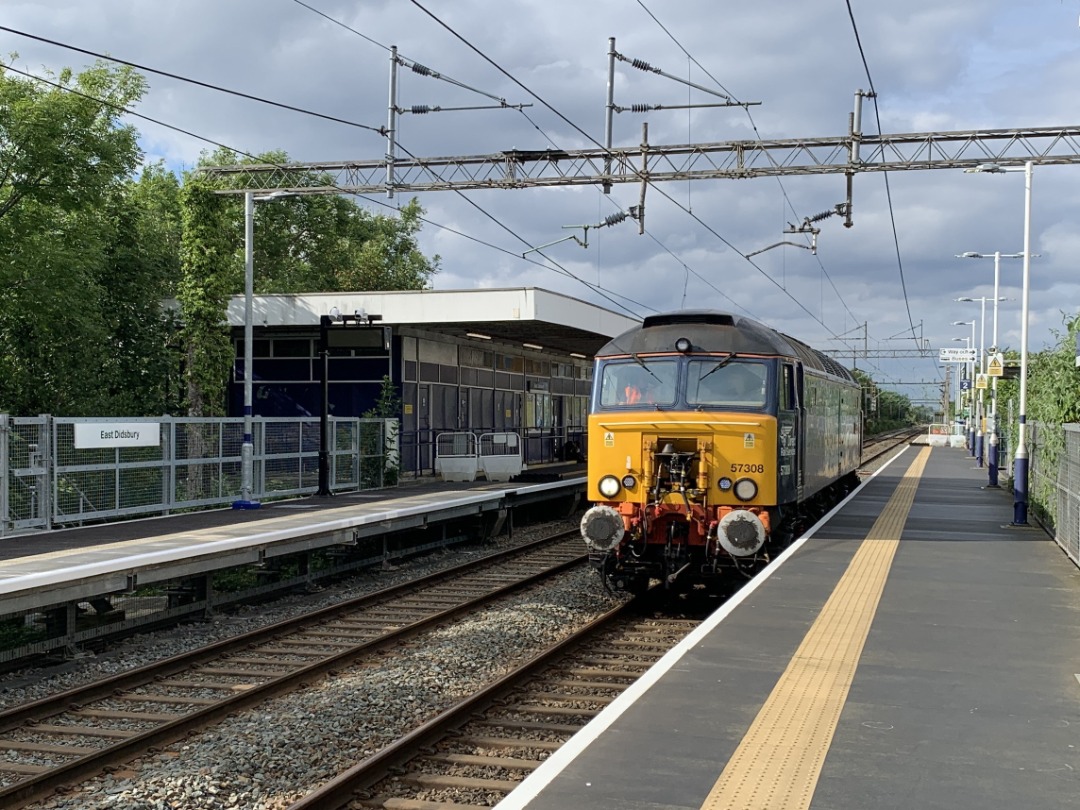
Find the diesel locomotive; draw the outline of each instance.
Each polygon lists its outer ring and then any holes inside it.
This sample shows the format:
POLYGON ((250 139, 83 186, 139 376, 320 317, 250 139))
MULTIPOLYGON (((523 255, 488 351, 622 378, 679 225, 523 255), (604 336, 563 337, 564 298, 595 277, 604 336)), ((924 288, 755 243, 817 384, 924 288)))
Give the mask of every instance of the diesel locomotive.
POLYGON ((751 576, 787 545, 808 521, 822 515, 828 505, 856 485, 862 440, 861 389, 845 367, 805 344, 749 318, 722 312, 701 310, 656 314, 606 344, 597 355, 588 427, 588 498, 593 504, 582 517, 581 530, 593 564, 611 590, 641 592, 655 579, 674 590, 718 589, 727 576, 751 576))

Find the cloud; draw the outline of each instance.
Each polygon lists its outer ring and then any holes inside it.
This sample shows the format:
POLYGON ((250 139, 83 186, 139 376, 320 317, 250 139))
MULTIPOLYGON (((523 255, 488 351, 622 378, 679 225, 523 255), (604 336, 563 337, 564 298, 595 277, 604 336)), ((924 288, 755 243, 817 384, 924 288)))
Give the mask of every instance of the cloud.
MULTIPOLYGON (((914 0, 901 4, 854 4, 861 54, 844 4, 680 2, 502 3, 484 0, 425 5, 461 35, 460 39, 411 3, 310 0, 309 4, 358 31, 362 37, 293 2, 190 0, 59 0, 6 4, 5 25, 200 80, 377 128, 388 122, 389 48, 453 81, 441 81, 403 67, 398 74, 399 105, 482 106, 505 101, 531 107, 399 115, 400 154, 431 156, 491 155, 512 148, 593 148, 604 141, 609 36, 619 52, 702 86, 713 87, 760 106, 615 114, 612 139, 616 147, 639 144, 645 120, 653 144, 841 136, 847 132, 856 89, 869 90, 868 65, 878 97, 863 101, 863 132, 918 132, 1065 125, 1075 121, 1076 13, 1062 4, 1015 4, 999 0, 914 0)), ((907 171, 858 174, 854 180, 853 229, 834 217, 818 222, 817 253, 791 246, 774 247, 748 261, 743 255, 777 242, 805 240, 784 230, 847 199, 844 175, 667 183, 646 191, 646 236, 631 222, 590 232, 587 251, 567 240, 543 251, 557 266, 540 267, 520 257, 524 251, 576 232, 564 226, 591 224, 639 202, 639 185, 616 186, 608 196, 591 187, 418 195, 432 222, 420 235, 424 250, 443 256, 437 288, 537 285, 616 308, 612 298, 636 313, 690 306, 745 311, 821 348, 836 348, 844 336, 886 352, 913 331, 935 346, 949 344, 972 309, 953 298, 992 294, 992 265, 954 259, 962 251, 1020 251, 1023 237, 1023 178, 973 176, 954 171, 907 171)), ((375 132, 325 121, 154 75, 139 112, 246 152, 283 149, 295 160, 381 159, 387 142, 375 132)), ((1067 166, 1039 166, 1034 174, 1033 248, 1043 253, 1031 276, 1032 348, 1045 344, 1075 295, 1078 193, 1067 166)), ((713 103, 717 98, 619 61, 614 72, 617 105, 713 103)), ((135 118, 147 155, 184 170, 211 144, 135 118)), ((0 46, 29 70, 88 64, 83 55, 2 33, 0 46)), ((868 362, 886 380, 941 379, 936 362, 880 358, 868 362)), ((1009 301, 999 311, 1002 343, 1018 343, 1018 303, 1009 301)), ((1019 298, 1019 261, 1002 269, 1002 295, 1019 298)), ((381 212, 412 194, 372 196, 370 205, 381 212)))

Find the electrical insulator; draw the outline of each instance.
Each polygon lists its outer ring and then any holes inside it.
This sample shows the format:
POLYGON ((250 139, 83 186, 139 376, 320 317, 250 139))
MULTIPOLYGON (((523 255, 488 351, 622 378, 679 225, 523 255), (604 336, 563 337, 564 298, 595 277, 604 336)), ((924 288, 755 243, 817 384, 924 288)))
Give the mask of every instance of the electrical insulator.
POLYGON ((649 72, 659 72, 658 68, 655 68, 645 61, 640 59, 635 58, 630 61, 632 66, 638 69, 649 72))
POLYGON ((420 75, 427 76, 432 75, 432 70, 418 63, 414 63, 411 67, 412 71, 420 75))
POLYGON ((603 220, 602 226, 611 226, 627 219, 628 213, 619 211, 621 212, 610 215, 603 220))
POLYGON ((642 113, 650 111, 654 108, 650 105, 646 104, 632 104, 631 107, 631 112, 636 113, 642 113))
POLYGON ((428 105, 412 105, 410 111, 414 114, 426 114, 432 111, 432 108, 428 105))

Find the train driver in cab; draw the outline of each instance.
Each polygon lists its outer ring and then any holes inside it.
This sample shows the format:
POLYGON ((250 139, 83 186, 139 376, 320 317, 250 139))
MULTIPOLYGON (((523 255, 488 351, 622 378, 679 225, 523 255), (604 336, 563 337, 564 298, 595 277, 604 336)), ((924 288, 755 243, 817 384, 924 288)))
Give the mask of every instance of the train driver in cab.
POLYGON ((655 404, 657 400, 657 388, 656 381, 650 377, 647 377, 642 380, 635 380, 634 382, 627 384, 622 392, 622 403, 631 405, 642 404, 655 404))

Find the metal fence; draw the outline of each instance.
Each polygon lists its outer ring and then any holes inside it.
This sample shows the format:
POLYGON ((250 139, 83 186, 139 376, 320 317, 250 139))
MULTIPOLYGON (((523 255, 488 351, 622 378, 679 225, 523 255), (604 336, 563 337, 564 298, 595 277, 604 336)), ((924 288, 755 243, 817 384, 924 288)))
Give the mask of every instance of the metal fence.
MULTIPOLYGON (((231 504, 240 496, 243 419, 163 417, 152 419, 122 419, 123 424, 159 425, 160 441, 154 446, 76 448, 76 425, 107 425, 120 421, 102 418, 16 417, 0 414, 0 534, 81 524, 87 522, 231 504)), ((317 492, 320 419, 316 418, 256 418, 253 422, 254 452, 252 494, 256 501, 317 492)), ((329 428, 330 488, 335 491, 379 488, 397 481, 387 462, 393 467, 396 420, 370 419, 330 419, 329 428)))
POLYGON ((1029 448, 1030 463, 1029 502, 1035 515, 1053 532, 1055 540, 1075 563, 1080 567, 1080 425, 1047 426, 1035 423, 1031 426, 1029 448))

